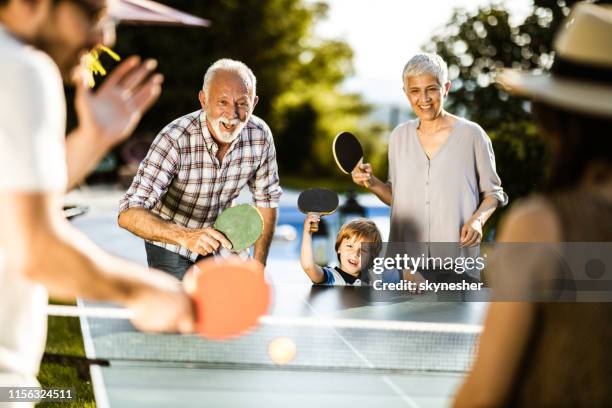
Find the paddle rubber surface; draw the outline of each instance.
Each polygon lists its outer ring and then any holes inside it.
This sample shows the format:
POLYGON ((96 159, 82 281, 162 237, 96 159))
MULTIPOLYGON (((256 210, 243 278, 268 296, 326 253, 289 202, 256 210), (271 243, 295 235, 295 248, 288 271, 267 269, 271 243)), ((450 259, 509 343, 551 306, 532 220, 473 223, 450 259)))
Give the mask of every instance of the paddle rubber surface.
POLYGON ((234 338, 245 334, 256 326, 260 317, 266 314, 271 304, 271 289, 265 280, 263 267, 259 262, 252 260, 243 260, 237 257, 220 260, 210 259, 199 262, 190 269, 184 279, 185 290, 190 294, 194 302, 196 311, 196 332, 205 338, 219 340, 234 338))
POLYGON ((298 207, 301 212, 306 214, 309 213, 316 213, 326 215, 333 213, 337 208, 339 204, 339 199, 337 194, 330 190, 322 188, 312 188, 302 192, 298 198, 298 207))
POLYGON ((346 132, 342 132, 337 135, 334 140, 332 145, 334 158, 338 166, 343 172, 347 174, 351 173, 363 158, 363 150, 359 141, 352 133, 346 132))
POLYGON ((247 204, 241 204, 224 210, 220 213, 214 225, 215 229, 223 233, 232 244, 232 250, 237 252, 250 247, 258 240, 262 233, 264 224, 262 215, 254 206, 247 204))

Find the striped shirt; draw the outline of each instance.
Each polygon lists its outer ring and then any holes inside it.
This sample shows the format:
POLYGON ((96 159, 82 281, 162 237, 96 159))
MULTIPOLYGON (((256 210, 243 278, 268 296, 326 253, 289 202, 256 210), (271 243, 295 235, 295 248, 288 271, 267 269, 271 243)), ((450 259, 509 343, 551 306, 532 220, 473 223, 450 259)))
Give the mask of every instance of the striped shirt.
MULTIPOLYGON (((277 208, 282 191, 279 184, 275 147, 271 131, 265 122, 258 117, 252 116, 238 137, 233 141, 221 162, 217 158, 218 147, 208 129, 203 111, 199 110, 177 119, 165 127, 157 136, 139 167, 131 186, 119 203, 119 213, 134 207, 144 208, 165 219, 187 228, 198 229, 212 226, 221 210, 230 207, 246 183, 251 191, 254 205, 263 208, 277 208)), ((195 261, 198 254, 179 246, 157 242, 150 242, 195 261)))
POLYGON ((337 267, 325 266, 321 268, 323 272, 324 278, 323 282, 320 283, 323 285, 328 285, 345 286, 350 285, 357 286, 361 286, 361 280, 355 277, 348 274, 337 267))

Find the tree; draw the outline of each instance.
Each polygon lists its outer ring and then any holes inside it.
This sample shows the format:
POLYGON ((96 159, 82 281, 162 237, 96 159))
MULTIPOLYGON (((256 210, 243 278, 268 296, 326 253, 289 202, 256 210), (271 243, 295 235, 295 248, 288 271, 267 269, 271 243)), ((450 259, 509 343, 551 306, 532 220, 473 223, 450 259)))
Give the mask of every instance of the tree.
MULTIPOLYGON (((426 51, 438 53, 449 64, 449 75, 454 84, 446 108, 475 121, 485 128, 491 137, 495 149, 498 170, 510 198, 514 200, 538 188, 545 174, 547 156, 544 141, 535 126, 530 114, 530 103, 526 100, 509 95, 495 85, 495 76, 499 68, 508 67, 546 71, 551 67, 554 57, 552 42, 556 32, 576 1, 548 0, 535 0, 532 13, 520 24, 512 25, 508 12, 499 5, 490 5, 472 13, 457 9, 450 20, 441 31, 434 35, 431 42, 423 47, 426 51)), ((612 3, 612 1, 599 1, 599 3, 612 3)))
MULTIPOLYGON (((552 64, 554 57, 552 44, 555 34, 563 20, 569 13, 571 6, 578 1, 550 0, 535 0, 533 11, 521 24, 511 25, 509 13, 498 4, 480 8, 476 13, 470 13, 460 9, 456 10, 450 20, 441 31, 434 35, 431 42, 424 47, 426 51, 438 53, 449 64, 449 75, 453 83, 453 89, 447 105, 449 109, 467 116, 481 124, 486 129, 493 129, 505 121, 530 120, 530 104, 523 99, 510 96, 495 85, 495 75, 500 68, 507 67, 547 71, 552 64)), ((612 3, 608 0, 597 3, 612 3)))

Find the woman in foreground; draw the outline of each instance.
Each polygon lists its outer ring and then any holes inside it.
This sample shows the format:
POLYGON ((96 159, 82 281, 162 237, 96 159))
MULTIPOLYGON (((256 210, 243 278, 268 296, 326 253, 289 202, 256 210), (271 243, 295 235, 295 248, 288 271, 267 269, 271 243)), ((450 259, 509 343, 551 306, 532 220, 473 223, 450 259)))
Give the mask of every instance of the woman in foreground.
MULTIPOLYGON (((612 36, 612 10, 590 4, 579 4, 572 12, 573 23, 560 31, 555 42, 556 60, 549 77, 522 74, 507 70, 499 80, 510 92, 535 97, 533 111, 540 127, 548 139, 553 159, 549 187, 546 192, 526 200, 513 208, 502 224, 498 241, 502 243, 541 243, 588 242, 592 243, 612 241, 612 69, 612 47, 603 40, 612 36), (603 39, 595 43, 582 40, 590 37, 603 39)), ((517 302, 495 302, 491 303, 480 340, 478 353, 471 372, 455 396, 454 407, 529 406, 612 406, 612 323, 612 303, 517 302)), ((492 270, 491 274, 500 274, 508 282, 513 279, 512 259, 503 258, 498 269, 492 270)), ((527 285, 536 283, 543 272, 535 264, 524 270, 527 285)))

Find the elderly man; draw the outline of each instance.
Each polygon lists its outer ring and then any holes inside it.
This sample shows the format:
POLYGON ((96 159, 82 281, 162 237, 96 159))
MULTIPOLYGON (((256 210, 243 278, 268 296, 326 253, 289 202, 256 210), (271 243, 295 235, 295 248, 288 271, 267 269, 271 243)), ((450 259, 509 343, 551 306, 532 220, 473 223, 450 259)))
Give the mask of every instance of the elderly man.
MULTIPOLYGON (((490 139, 481 127, 475 123, 446 112, 443 106, 451 86, 446 63, 436 54, 419 54, 410 59, 403 70, 403 89, 417 118, 399 125, 391 134, 389 144, 389 182, 384 182, 373 176, 371 164, 363 164, 352 173, 354 183, 366 186, 391 208, 391 225, 389 242, 399 242, 418 241, 430 243, 458 242, 463 248, 478 246, 482 238, 482 227, 499 205, 505 205, 508 199, 501 186, 501 182, 496 172, 494 154, 490 139)), ((464 250, 460 253, 475 255, 477 251, 464 250)), ((478 278, 476 271, 468 271, 474 278, 478 278)))
POLYGON ((256 94, 256 79, 251 70, 241 62, 222 58, 210 66, 204 77, 203 88, 198 94, 202 109, 176 119, 160 132, 140 166, 131 186, 120 202, 119 225, 144 239, 149 266, 162 269, 180 278, 198 257, 211 255, 223 248, 231 249, 231 244, 223 235, 212 227, 220 211, 230 206, 245 185, 249 187, 256 205, 264 218, 264 232, 254 247, 254 258, 265 265, 276 222, 278 202, 281 194, 277 169, 275 148, 271 132, 265 122, 251 114, 258 101, 256 94))
MULTIPOLYGON (((150 330, 192 330, 193 310, 191 302, 178 281, 162 273, 123 261, 103 252, 69 224, 61 213, 62 196, 68 187, 79 182, 105 152, 132 132, 140 117, 160 94, 161 75, 149 75, 154 68, 154 60, 141 64, 137 58, 129 58, 112 73, 98 91, 93 92, 80 83, 77 88, 76 106, 80 126, 65 140, 65 102, 61 76, 69 79, 83 52, 114 34, 105 17, 106 2, 102 0, 77 1, 59 0, 0 0, 0 162, 0 323, 0 386, 33 386, 45 345, 48 292, 57 297, 71 299, 76 296, 122 303, 134 312, 133 321, 138 328, 150 330)), ((24 407, 33 405, 20 402, 8 406, 24 407)))

